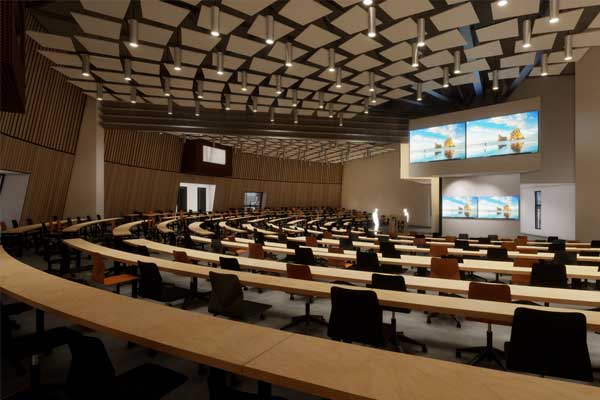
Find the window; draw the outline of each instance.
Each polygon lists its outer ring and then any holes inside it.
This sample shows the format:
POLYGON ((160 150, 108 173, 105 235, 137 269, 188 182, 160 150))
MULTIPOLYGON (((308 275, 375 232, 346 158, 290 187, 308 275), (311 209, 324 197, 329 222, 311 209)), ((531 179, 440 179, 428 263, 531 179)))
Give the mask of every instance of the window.
POLYGON ((226 165, 226 150, 208 146, 203 146, 203 161, 209 163, 217 164, 222 165, 226 165))
POLYGON ((541 230, 541 205, 542 207, 541 191, 536 191, 534 192, 535 198, 535 229, 540 230, 541 230))
POLYGON ((263 194, 262 192, 245 192, 244 197, 244 207, 247 208, 251 208, 255 209, 262 208, 262 204, 263 194))

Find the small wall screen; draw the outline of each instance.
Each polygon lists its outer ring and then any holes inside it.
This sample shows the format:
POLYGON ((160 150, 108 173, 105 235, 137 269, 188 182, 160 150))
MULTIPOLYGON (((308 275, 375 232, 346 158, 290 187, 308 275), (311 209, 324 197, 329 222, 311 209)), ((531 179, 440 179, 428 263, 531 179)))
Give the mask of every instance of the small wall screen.
POLYGON ((203 148, 203 162, 222 165, 226 165, 226 150, 217 148, 204 145, 203 148))

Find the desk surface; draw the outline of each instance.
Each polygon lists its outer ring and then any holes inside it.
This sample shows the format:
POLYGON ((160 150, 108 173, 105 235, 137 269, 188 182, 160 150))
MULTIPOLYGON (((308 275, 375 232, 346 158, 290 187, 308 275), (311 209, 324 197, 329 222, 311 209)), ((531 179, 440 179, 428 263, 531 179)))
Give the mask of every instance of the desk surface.
POLYGON ((130 236, 132 235, 131 228, 132 228, 145 222, 145 220, 138 220, 131 222, 127 223, 117 226, 112 232, 113 236, 118 237, 125 237, 130 236))
MULTIPOLYGON (((27 233, 41 229, 42 225, 42 223, 38 223, 36 224, 26 225, 20 226, 16 228, 10 228, 2 232, 2 234, 22 234, 27 233)), ((65 218, 65 220, 60 221, 63 225, 67 223, 68 222, 65 218)), ((47 226, 51 223, 46 221, 45 225, 47 226)))
POLYGON ((214 235, 214 232, 202 228, 203 221, 198 221, 200 222, 195 222, 188 225, 189 230, 196 234, 203 236, 209 236, 214 235))
POLYGON ((63 233, 75 233, 84 228, 90 226, 119 220, 123 219, 120 217, 117 217, 113 218, 109 218, 97 220, 88 221, 77 224, 72 225, 63 229, 63 233))

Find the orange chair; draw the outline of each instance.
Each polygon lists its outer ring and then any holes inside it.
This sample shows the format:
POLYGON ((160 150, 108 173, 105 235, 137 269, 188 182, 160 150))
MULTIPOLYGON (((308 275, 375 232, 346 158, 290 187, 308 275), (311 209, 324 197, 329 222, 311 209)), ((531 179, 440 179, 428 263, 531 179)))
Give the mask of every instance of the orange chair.
MULTIPOLYGON (((514 258, 513 264, 515 267, 519 267, 532 268, 538 261, 537 259, 521 258, 514 258)), ((531 274, 512 274, 511 284, 522 285, 529 285, 530 281, 531 274)))
MULTIPOLYGON (((503 362, 505 358, 504 352, 493 347, 493 337, 492 324, 510 325, 510 323, 503 320, 479 318, 467 318, 467 320, 481 322, 487 324, 486 341, 486 345, 482 346, 457 349, 455 357, 460 358, 462 352, 468 352, 477 353, 475 357, 468 363, 472 365, 478 365, 485 359, 496 362, 502 369, 505 369, 503 362)), ((511 295, 510 286, 503 284, 496 284, 472 282, 469 284, 468 298, 472 299, 510 303, 512 300, 511 295)))
POLYGON ((501 247, 507 250, 508 251, 516 251, 517 249, 517 244, 510 242, 512 243, 503 243, 502 242, 501 247))
MULTIPOLYGON (((458 259, 454 258, 431 258, 431 272, 430 277, 435 278, 444 279, 461 280, 458 259)), ((427 323, 431 324, 431 318, 438 316, 440 314, 436 312, 432 313, 428 313, 427 319, 427 323)), ((457 329, 461 327, 460 321, 453 315, 450 317, 455 321, 457 329)), ((459 297, 455 295, 442 293, 438 293, 442 296, 459 297)))
POLYGON ((514 243, 518 246, 520 246, 527 245, 528 241, 528 237, 526 236, 518 236, 514 241, 514 243))
POLYGON ((332 232, 328 231, 325 231, 323 234, 323 238, 326 239, 332 239, 333 237, 333 236, 332 232))
POLYGON ((314 236, 307 236, 306 239, 306 246, 311 247, 318 247, 318 242, 316 237, 314 236))
MULTIPOLYGON (((319 315, 310 315, 310 306, 312 298, 309 296, 305 296, 305 313, 304 315, 292 317, 292 321, 280 329, 285 330, 301 323, 305 323, 305 329, 308 330, 309 323, 312 322, 322 325, 327 325, 326 319, 319 315)), ((287 276, 289 278, 308 281, 312 281, 313 279, 310 267, 302 264, 292 264, 288 263, 286 266, 287 276)))
MULTIPOLYGON (((328 259, 328 265, 333 267, 342 268, 349 268, 353 266, 352 262, 345 260, 328 259)), ((328 253, 344 254, 344 250, 340 247, 329 246, 328 253)))
POLYGON ((531 248, 522 249, 524 248, 520 249, 519 248, 519 253, 526 254, 537 254, 539 250, 531 248))
POLYGON ((103 260, 100 254, 96 253, 92 253, 92 280, 104 286, 116 286, 116 293, 120 293, 120 286, 123 284, 132 283, 132 297, 137 297, 137 286, 138 276, 130 274, 122 274, 106 277, 105 272, 106 268, 103 260))
POLYGON ((443 256, 448 255, 448 246, 444 245, 439 245, 432 244, 430 247, 429 253, 430 257, 438 257, 438 258, 443 256))
POLYGON ((258 259, 265 259, 265 252, 261 243, 250 243, 249 242, 248 247, 249 258, 258 259))
POLYGON ((444 236, 445 241, 447 242, 454 243, 456 240, 456 236, 444 236))
MULTIPOLYGON (((233 253, 231 254, 238 256, 240 255, 248 252, 248 248, 229 248, 228 247, 227 252, 233 253)), ((225 240, 233 242, 235 242, 235 238, 234 236, 230 236, 225 239, 225 240)))
POLYGON ((418 246, 426 246, 427 244, 426 238, 415 238, 413 241, 413 245, 418 246))
POLYGON ((7 226, 5 222, 5 221, 0 221, 0 232, 6 231, 7 230, 7 226))

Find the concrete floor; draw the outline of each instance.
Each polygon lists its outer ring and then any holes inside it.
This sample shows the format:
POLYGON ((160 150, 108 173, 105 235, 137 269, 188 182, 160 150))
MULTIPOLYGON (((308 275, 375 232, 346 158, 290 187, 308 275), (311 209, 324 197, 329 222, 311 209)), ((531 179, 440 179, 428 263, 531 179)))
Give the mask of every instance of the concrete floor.
MULTIPOLYGON (((462 359, 455 359, 455 348, 484 345, 486 325, 462 319, 462 328, 458 329, 450 318, 446 316, 436 317, 430 325, 426 324, 426 315, 421 312, 413 312, 409 314, 397 314, 398 328, 407 335, 428 345, 428 353, 424 354, 415 346, 405 345, 405 349, 410 353, 425 357, 464 363, 467 363, 471 356, 464 353, 462 359)), ((174 369, 188 376, 189 380, 165 399, 196 399, 209 398, 206 382, 206 370, 200 372, 194 363, 162 354, 151 357, 145 349, 139 346, 131 349, 127 348, 126 343, 108 334, 93 332, 80 327, 83 332, 99 337, 103 340, 118 374, 146 362, 156 363, 174 369)), ((304 313, 304 299, 297 296, 291 301, 288 294, 271 290, 267 290, 260 293, 255 289, 251 288, 243 293, 246 299, 265 303, 272 305, 265 320, 256 319, 248 322, 277 329, 288 323, 291 316, 300 315, 304 313)), ((70 361, 69 348, 63 347, 42 358, 42 382, 47 383, 60 383, 65 381, 70 361)), ((10 365, 4 365, 2 369, 0 392, 3 398, 28 387, 29 376, 16 376, 16 370, 10 365)), ((600 366, 600 335, 588 332, 588 344, 593 366, 600 366)), ((22 327, 18 330, 17 335, 33 332, 35 324, 34 313, 28 312, 15 319, 22 327)), ((330 311, 330 301, 326 299, 316 299, 311 307, 312 314, 322 315, 328 319, 330 311)), ((503 348, 503 343, 509 339, 510 327, 494 326, 494 343, 497 348, 503 348)), ((275 387, 272 393, 291 399, 310 399, 315 397, 275 387)), ((45 267, 42 258, 29 251, 23 256, 22 261, 37 267, 45 267)), ((163 279, 182 287, 188 287, 190 280, 163 272, 163 279)), ((244 390, 256 391, 256 382, 239 378, 239 387, 244 390)), ((49 328, 66 324, 54 315, 46 315, 46 325, 49 328)), ((309 331, 310 335, 326 338, 326 328, 313 325, 309 331)), ((207 313, 207 308, 201 304, 189 312, 207 313)), ((210 285, 204 281, 199 281, 199 290, 210 290, 210 285)), ((389 321, 392 313, 384 312, 384 320, 389 321)), ((89 281, 89 273, 82 273, 80 277, 89 281)), ((304 327, 299 327, 294 331, 304 334, 304 327)), ((128 296, 130 288, 123 288, 122 293, 128 296)), ((600 386, 600 377, 596 376, 595 386, 600 386)), ((89 265, 90 261, 84 257, 83 265, 89 265)), ((496 368, 491 364, 482 364, 488 368, 496 368)), ((12 299, 2 299, 11 303, 12 299)), ((163 257, 154 253, 154 257, 163 257)), ((24 360, 25 367, 28 360, 24 360)))

